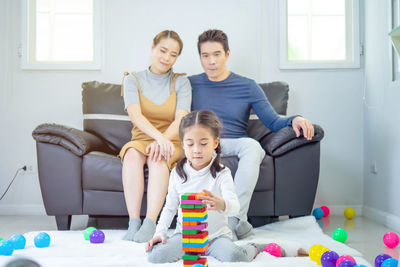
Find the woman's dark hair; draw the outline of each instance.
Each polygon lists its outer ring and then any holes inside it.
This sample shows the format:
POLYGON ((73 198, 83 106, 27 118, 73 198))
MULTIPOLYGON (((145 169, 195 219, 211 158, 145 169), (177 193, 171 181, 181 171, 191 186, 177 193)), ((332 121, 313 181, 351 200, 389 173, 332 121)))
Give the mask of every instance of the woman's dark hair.
MULTIPOLYGON (((212 134, 215 139, 219 138, 221 133, 222 128, 222 124, 218 117, 212 111, 206 110, 197 110, 199 111, 194 111, 188 114, 182 118, 179 128, 179 136, 182 143, 184 138, 185 130, 189 127, 196 125, 202 126, 210 129, 212 134)), ((221 149, 220 142, 215 150, 217 155, 212 164, 210 168, 210 171, 213 177, 216 178, 217 173, 226 167, 220 165, 220 157, 221 149)), ((179 161, 176 167, 176 171, 179 176, 186 182, 187 180, 187 176, 184 170, 184 165, 188 159, 186 157, 179 161)))
POLYGON ((164 30, 156 35, 153 39, 153 45, 156 46, 162 39, 166 39, 170 38, 178 42, 179 46, 179 51, 178 55, 180 55, 183 48, 183 43, 181 39, 178 34, 174 31, 168 30, 164 30))
POLYGON ((199 55, 200 53, 201 55, 201 44, 207 42, 216 42, 220 43, 223 47, 223 48, 226 54, 229 49, 228 38, 226 34, 223 31, 215 29, 211 29, 202 33, 198 38, 198 45, 197 43, 199 55))

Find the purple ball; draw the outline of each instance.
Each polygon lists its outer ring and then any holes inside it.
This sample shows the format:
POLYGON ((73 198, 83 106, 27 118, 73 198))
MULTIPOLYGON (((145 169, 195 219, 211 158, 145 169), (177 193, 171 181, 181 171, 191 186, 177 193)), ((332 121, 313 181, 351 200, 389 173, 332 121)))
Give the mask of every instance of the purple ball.
POLYGON ((336 262, 339 257, 339 256, 336 252, 332 251, 327 251, 323 253, 321 257, 321 265, 324 267, 334 267, 336 266, 336 262))
POLYGON ((356 266, 356 263, 350 260, 345 260, 341 262, 338 266, 339 267, 352 267, 356 266))
POLYGON ((91 234, 89 238, 91 243, 103 243, 105 239, 105 234, 100 230, 94 230, 91 234))
POLYGON ((381 266, 383 262, 384 261, 389 258, 390 258, 392 257, 386 254, 379 254, 375 259, 375 267, 381 267, 381 266))

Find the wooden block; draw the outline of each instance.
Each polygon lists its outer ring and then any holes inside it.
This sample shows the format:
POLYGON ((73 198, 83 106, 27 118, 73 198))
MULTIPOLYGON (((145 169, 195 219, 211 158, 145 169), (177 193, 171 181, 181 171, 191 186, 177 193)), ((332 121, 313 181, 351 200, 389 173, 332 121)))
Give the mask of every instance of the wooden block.
POLYGON ((203 192, 196 194, 196 199, 199 200, 198 196, 205 196, 207 195, 203 192))
POLYGON ((182 234, 187 235, 195 235, 199 233, 201 231, 197 230, 182 230, 182 234))
POLYGON ((191 261, 195 261, 199 259, 199 256, 198 255, 190 254, 184 254, 182 257, 182 258, 184 261, 187 260, 191 261))
MULTIPOLYGON (((187 234, 183 233, 182 238, 197 239, 202 239, 206 237, 208 237, 208 231, 198 231, 198 233, 194 234, 189 234, 189 233, 187 234)), ((189 229, 188 231, 190 231, 189 229)))
POLYGON ((207 210, 207 208, 205 205, 203 208, 199 209, 194 209, 196 208, 190 209, 182 209, 182 211, 183 213, 188 212, 203 212, 207 210))
POLYGON ((183 209, 191 209, 195 208, 195 205, 191 204, 190 205, 188 204, 182 204, 179 206, 183 209))
POLYGON ((188 265, 201 264, 205 266, 207 263, 207 258, 202 257, 196 260, 184 260, 184 265, 188 265))
POLYGON ((201 248, 191 247, 182 247, 182 250, 186 252, 204 252, 208 249, 209 245, 207 244, 206 246, 201 248))

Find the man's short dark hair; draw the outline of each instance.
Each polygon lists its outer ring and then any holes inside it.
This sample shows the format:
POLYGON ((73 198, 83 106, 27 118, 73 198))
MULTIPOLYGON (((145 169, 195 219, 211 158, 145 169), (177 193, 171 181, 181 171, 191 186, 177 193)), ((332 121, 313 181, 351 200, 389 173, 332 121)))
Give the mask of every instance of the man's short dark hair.
POLYGON ((223 47, 226 54, 229 49, 228 38, 226 34, 223 31, 215 29, 211 29, 202 33, 198 38, 198 51, 200 55, 201 53, 200 47, 202 43, 209 42, 217 42, 221 44, 223 47))

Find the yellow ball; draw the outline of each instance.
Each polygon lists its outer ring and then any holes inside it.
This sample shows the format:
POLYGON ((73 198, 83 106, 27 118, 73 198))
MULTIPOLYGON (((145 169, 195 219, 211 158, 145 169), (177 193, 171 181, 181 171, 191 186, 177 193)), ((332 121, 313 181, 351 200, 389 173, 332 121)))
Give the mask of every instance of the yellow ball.
POLYGON ((355 213, 354 209, 350 208, 346 208, 344 211, 344 216, 348 219, 350 220, 354 218, 355 217, 355 213))
POLYGON ((324 250, 324 249, 328 249, 323 246, 319 244, 314 244, 309 250, 309 256, 312 261, 316 262, 320 261, 320 258, 323 253, 320 252, 324 250))

